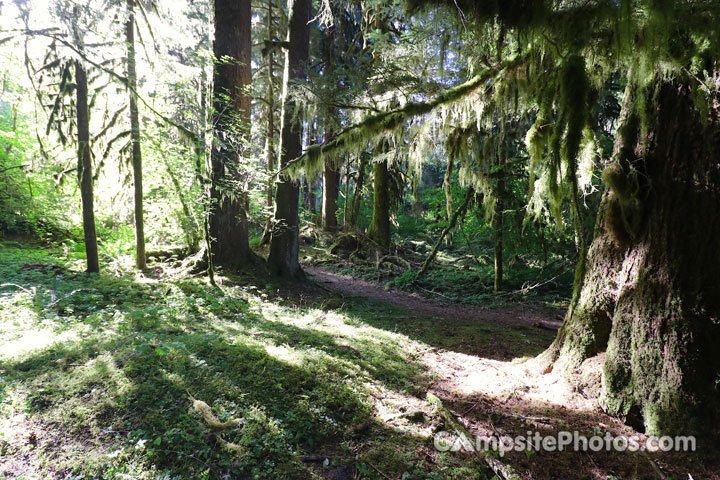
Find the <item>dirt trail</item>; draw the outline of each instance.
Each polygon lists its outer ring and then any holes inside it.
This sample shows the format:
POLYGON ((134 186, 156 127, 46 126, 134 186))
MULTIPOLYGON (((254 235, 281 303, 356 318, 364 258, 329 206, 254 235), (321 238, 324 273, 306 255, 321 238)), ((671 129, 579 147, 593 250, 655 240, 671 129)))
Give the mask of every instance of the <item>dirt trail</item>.
MULTIPOLYGON (((427 391, 439 397, 448 410, 471 436, 520 438, 530 432, 553 437, 572 432, 587 438, 608 433, 613 437, 634 435, 643 447, 648 437, 625 425, 621 419, 604 413, 597 400, 600 391, 603 354, 588 360, 576 371, 571 374, 545 370, 540 363, 528 358, 505 361, 490 358, 492 348, 465 353, 458 350, 429 346, 414 353, 426 365, 433 378, 427 391)), ((643 453, 603 451, 508 451, 500 462, 512 467, 521 480, 588 478, 593 479, 619 478, 626 479, 681 478, 701 478, 720 480, 718 461, 708 464, 695 460, 693 452, 643 453), (673 476, 658 475, 661 469, 673 476)), ((562 322, 552 314, 537 312, 522 307, 493 308, 445 303, 396 290, 385 291, 382 286, 308 265, 304 270, 326 288, 344 295, 375 299, 408 309, 419 315, 459 320, 458 324, 472 322, 505 325, 510 332, 520 324, 528 335, 540 329, 526 329, 530 326, 558 329, 562 322)), ((386 390, 377 393, 376 409, 383 422, 396 429, 413 429, 423 435, 431 436, 437 433, 424 423, 415 424, 407 418, 431 418, 434 412, 424 397, 386 390), (407 413, 397 416, 398 409, 407 413)), ((494 342, 501 344, 503 339, 497 337, 494 342)))
POLYGON ((529 325, 540 326, 552 329, 558 329, 563 321, 557 317, 520 307, 504 308, 493 308, 471 305, 455 304, 432 300, 415 293, 409 293, 394 289, 386 290, 377 284, 345 275, 331 272, 316 266, 304 266, 304 270, 325 287, 344 295, 356 296, 379 300, 401 307, 406 308, 414 313, 428 316, 458 319, 496 324, 517 325, 529 325))

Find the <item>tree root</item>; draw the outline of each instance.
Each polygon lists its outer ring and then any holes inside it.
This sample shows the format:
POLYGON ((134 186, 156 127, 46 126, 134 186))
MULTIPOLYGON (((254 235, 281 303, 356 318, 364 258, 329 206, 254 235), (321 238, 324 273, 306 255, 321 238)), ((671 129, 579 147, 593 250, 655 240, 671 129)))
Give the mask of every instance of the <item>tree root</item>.
MULTIPOLYGON (((433 408, 433 415, 439 417, 444 423, 445 429, 449 431, 453 430, 455 434, 464 436, 469 439, 473 438, 468 431, 450 410, 443 406, 442 400, 428 391, 426 399, 433 408)), ((485 452, 478 452, 483 456, 483 460, 498 478, 502 480, 521 480, 521 476, 516 473, 514 468, 504 463, 489 453, 485 452)))

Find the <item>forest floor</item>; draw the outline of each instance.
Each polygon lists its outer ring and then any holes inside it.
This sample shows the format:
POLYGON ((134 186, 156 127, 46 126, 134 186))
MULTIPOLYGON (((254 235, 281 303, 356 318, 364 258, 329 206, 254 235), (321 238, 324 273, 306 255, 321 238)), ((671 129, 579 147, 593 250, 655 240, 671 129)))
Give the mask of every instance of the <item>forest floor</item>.
POLYGON ((618 419, 603 414, 596 401, 601 358, 571 379, 535 369, 533 359, 551 343, 559 323, 557 311, 525 305, 491 309, 474 306, 453 306, 309 266, 307 270, 318 284, 285 289, 260 274, 218 276, 219 288, 211 287, 204 278, 190 278, 174 263, 155 263, 147 274, 133 273, 126 263, 107 260, 100 276, 81 273, 82 263, 72 252, 43 249, 7 242, 0 245, 0 478, 53 479, 107 478, 430 479, 575 479, 720 479, 718 461, 712 454, 515 451, 507 453, 438 451, 433 438, 444 431, 493 436, 524 435, 529 431, 550 435, 576 430, 587 436, 637 434, 618 419), (199 401, 205 402, 226 426, 210 425, 199 401))

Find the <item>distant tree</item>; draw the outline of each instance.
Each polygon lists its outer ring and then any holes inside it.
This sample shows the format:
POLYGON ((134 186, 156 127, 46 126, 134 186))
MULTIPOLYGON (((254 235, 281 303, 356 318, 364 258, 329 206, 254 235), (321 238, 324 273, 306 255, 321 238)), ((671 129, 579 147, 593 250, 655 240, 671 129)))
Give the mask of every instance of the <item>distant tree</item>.
POLYGON ((127 53, 127 76, 129 95, 129 106, 132 149, 132 162, 134 185, 134 213, 136 244, 136 267, 141 270, 146 269, 145 237, 144 231, 143 198, 143 175, 139 117, 137 101, 137 81, 135 51, 135 0, 127 0, 127 18, 125 26, 127 53))
POLYGON ((99 272, 99 263, 95 221, 92 163, 90 144, 88 98, 88 84, 86 72, 81 59, 76 59, 74 63, 75 69, 76 94, 78 165, 78 178, 80 185, 85 249, 88 272, 99 272))
MULTIPOLYGON (((340 170, 336 162, 329 158, 325 160, 323 170, 323 185, 321 211, 322 225, 324 230, 331 232, 337 230, 338 226, 337 217, 337 204, 340 186, 340 170)), ((325 75, 333 79, 334 77, 336 59, 335 48, 335 25, 326 27, 322 42, 323 58, 325 71, 325 75)), ((327 139, 335 135, 334 126, 337 122, 339 116, 339 112, 337 108, 330 108, 328 114, 330 118, 325 127, 324 138, 327 139)))
POLYGON ((391 243, 390 214, 391 201, 390 194, 390 176, 388 166, 387 152, 388 148, 386 142, 382 142, 375 151, 383 159, 374 161, 373 190, 373 210, 371 222, 367 231, 368 236, 379 245, 385 248, 389 248, 391 243))

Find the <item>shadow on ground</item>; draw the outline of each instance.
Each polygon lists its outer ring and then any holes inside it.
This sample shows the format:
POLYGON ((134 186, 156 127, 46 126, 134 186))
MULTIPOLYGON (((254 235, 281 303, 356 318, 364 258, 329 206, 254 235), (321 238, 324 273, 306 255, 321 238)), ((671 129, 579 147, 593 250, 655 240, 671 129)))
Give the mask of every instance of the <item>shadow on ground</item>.
MULTIPOLYGON (((3 260, 0 272, 8 282, 0 288, 0 327, 3 331, 3 355, 0 359, 0 407, 3 411, 0 472, 11 477, 64 478, 71 474, 113 479, 126 475, 170 473, 185 478, 308 478, 312 472, 332 478, 381 478, 385 471, 408 478, 464 478, 471 462, 449 458, 442 465, 426 463, 425 457, 432 444, 425 437, 387 427, 373 415, 374 395, 395 394, 424 398, 430 379, 427 369, 413 352, 418 346, 404 336, 373 327, 367 321, 374 311, 334 311, 317 308, 289 309, 230 285, 219 291, 198 280, 121 277, 76 273, 62 262, 36 250, 0 249, 3 260), (194 398, 208 403, 218 419, 244 418, 240 427, 213 430, 192 408, 194 398), (315 463, 312 454, 323 458, 315 463)), ((476 478, 484 478, 484 470, 473 467, 476 478)))

